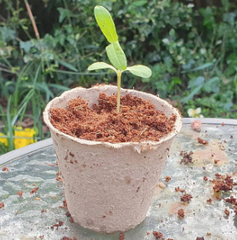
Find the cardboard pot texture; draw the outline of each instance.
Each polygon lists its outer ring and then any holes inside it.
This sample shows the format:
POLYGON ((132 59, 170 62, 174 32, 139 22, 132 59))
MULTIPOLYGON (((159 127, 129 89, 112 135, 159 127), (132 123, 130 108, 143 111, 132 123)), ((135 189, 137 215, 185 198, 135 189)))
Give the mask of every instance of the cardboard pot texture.
POLYGON ((178 111, 165 101, 153 95, 133 90, 120 89, 123 96, 128 93, 145 99, 149 99, 157 108, 162 111, 169 117, 174 113, 177 117, 174 131, 157 142, 142 142, 112 143, 84 140, 67 135, 54 128, 50 122, 49 108, 54 107, 66 107, 68 101, 79 96, 89 101, 89 104, 96 103, 100 92, 104 92, 108 95, 118 92, 116 86, 101 85, 88 89, 78 87, 72 90, 63 93, 61 96, 54 99, 48 104, 44 112, 44 120, 51 132, 56 154, 58 159, 59 169, 62 175, 66 200, 70 212, 74 220, 82 226, 96 231, 109 233, 119 231, 125 231, 135 227, 145 219, 153 194, 154 189, 160 176, 163 167, 172 141, 175 135, 180 131, 182 124, 181 116, 178 111))

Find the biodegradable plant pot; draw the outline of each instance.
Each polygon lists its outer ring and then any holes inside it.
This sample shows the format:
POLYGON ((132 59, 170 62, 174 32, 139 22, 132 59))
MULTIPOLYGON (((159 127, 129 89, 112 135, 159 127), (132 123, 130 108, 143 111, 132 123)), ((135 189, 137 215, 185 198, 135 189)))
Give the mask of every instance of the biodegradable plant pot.
POLYGON ((116 86, 101 85, 88 89, 78 87, 69 91, 64 92, 61 96, 54 99, 48 103, 44 112, 44 120, 51 132, 56 154, 58 159, 59 169, 62 175, 66 200, 67 201, 68 209, 74 220, 82 226, 96 231, 109 233, 119 231, 125 231, 135 227, 145 219, 153 194, 153 192, 159 178, 170 148, 174 136, 180 131, 182 124, 181 116, 177 110, 165 101, 154 95, 132 90, 121 89, 121 95, 129 94, 149 100, 155 105, 156 109, 164 112, 168 118, 174 113, 177 117, 173 131, 161 139, 157 142, 136 142, 114 143, 92 141, 76 138, 65 134, 56 129, 50 122, 50 116, 49 112, 50 108, 65 108, 68 102, 72 99, 80 96, 84 99, 89 101, 89 106, 97 102, 100 92, 104 92, 108 95, 118 92, 116 86))

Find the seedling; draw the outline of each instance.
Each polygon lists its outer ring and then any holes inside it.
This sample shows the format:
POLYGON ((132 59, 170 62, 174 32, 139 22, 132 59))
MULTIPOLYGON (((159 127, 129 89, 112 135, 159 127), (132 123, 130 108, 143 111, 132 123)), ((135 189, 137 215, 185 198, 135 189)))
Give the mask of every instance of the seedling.
POLYGON ((127 61, 126 56, 124 52, 119 43, 115 25, 113 20, 108 10, 102 6, 96 6, 94 9, 94 14, 97 22, 102 32, 110 44, 106 48, 106 52, 109 59, 112 65, 108 64, 104 62, 97 62, 92 64, 88 67, 88 71, 100 69, 105 69, 109 68, 115 71, 117 75, 117 113, 121 112, 120 111, 120 107, 121 85, 121 76, 124 71, 128 71, 134 75, 144 78, 148 78, 151 76, 152 72, 150 68, 146 66, 142 65, 136 65, 127 67, 127 61))

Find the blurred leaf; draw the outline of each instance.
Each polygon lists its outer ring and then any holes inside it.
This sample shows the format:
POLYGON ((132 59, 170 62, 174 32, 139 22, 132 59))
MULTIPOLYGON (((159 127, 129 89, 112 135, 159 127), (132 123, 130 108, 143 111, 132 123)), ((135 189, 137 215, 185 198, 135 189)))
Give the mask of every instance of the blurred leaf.
POLYGON ((59 63, 65 67, 75 72, 79 72, 78 71, 75 67, 68 63, 64 61, 60 60, 59 59, 59 63))
POLYGON ((59 23, 62 23, 63 22, 65 18, 70 17, 75 17, 75 16, 69 9, 59 8, 61 7, 57 8, 57 10, 58 10, 60 15, 59 18, 59 23))
POLYGON ((180 78, 176 77, 175 76, 172 80, 172 82, 174 85, 178 85, 176 84, 181 85, 182 83, 182 82, 180 78))
POLYGON ((204 91, 208 92, 208 93, 212 92, 217 93, 219 92, 219 87, 218 85, 220 81, 220 78, 218 77, 214 77, 205 82, 205 83, 203 87, 204 91))
POLYGON ((232 109, 233 103, 232 102, 228 102, 224 104, 224 110, 229 111, 230 111, 231 107, 232 109))
POLYGON ((1 38, 0 38, 3 42, 7 42, 14 39, 15 37, 15 31, 11 29, 8 27, 3 26, 5 27, 0 27, 0 34, 1 38))
POLYGON ((172 29, 169 31, 169 35, 172 37, 176 36, 175 35, 175 31, 176 30, 172 29))
POLYGON ((225 13, 223 17, 223 21, 228 23, 232 26, 234 26, 235 22, 235 18, 237 15, 236 13, 232 12, 230 13, 225 13))
POLYGON ((188 88, 193 88, 199 86, 201 86, 202 87, 204 83, 205 80, 203 76, 200 76, 195 79, 191 79, 189 82, 188 88))
POLYGON ((66 91, 70 89, 70 88, 56 84, 52 83, 49 83, 48 86, 49 87, 58 89, 62 91, 66 91))
POLYGON ((195 95, 200 93, 200 91, 202 87, 202 85, 198 86, 192 90, 190 94, 187 96, 181 99, 182 104, 183 103, 186 103, 191 100, 192 100, 195 95))
POLYGON ((205 8, 201 9, 200 10, 200 11, 202 14, 204 18, 203 21, 203 25, 209 29, 214 28, 215 20, 213 10, 211 7, 208 6, 204 9, 205 8))
POLYGON ((145 5, 146 3, 147 5, 147 0, 139 0, 137 1, 133 1, 130 6, 131 7, 135 7, 133 6, 138 7, 145 5))
POLYGON ((209 62, 210 63, 206 63, 198 67, 191 69, 187 71, 183 71, 182 73, 189 72, 198 71, 199 70, 203 70, 210 67, 214 65, 213 63, 209 62))

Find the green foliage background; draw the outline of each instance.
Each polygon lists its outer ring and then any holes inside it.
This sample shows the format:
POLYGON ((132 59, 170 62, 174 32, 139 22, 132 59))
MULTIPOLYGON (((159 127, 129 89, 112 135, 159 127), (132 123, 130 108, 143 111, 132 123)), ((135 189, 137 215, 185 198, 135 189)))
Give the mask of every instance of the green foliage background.
POLYGON ((67 89, 78 86, 88 87, 98 82, 115 83, 115 75, 111 72, 102 72, 90 73, 85 70, 92 62, 101 61, 109 62, 104 51, 107 43, 95 21, 93 14, 94 6, 98 4, 107 7, 113 16, 121 43, 128 59, 128 65, 141 64, 149 65, 153 72, 151 79, 139 79, 128 74, 124 74, 122 86, 126 88, 134 88, 158 94, 163 98, 170 98, 186 117, 187 109, 201 107, 204 117, 237 118, 237 2, 233 0, 218 0, 214 1, 184 0, 180 1, 170 0, 106 0, 35 0, 29 1, 39 32, 40 40, 37 40, 23 0, 0 0, 0 119, 1 131, 9 136, 9 148, 0 145, 0 153, 14 149, 12 141, 14 125, 26 117, 34 119, 34 126, 38 133, 38 138, 42 139, 48 135, 43 133, 41 115, 46 103, 52 98, 67 89))

